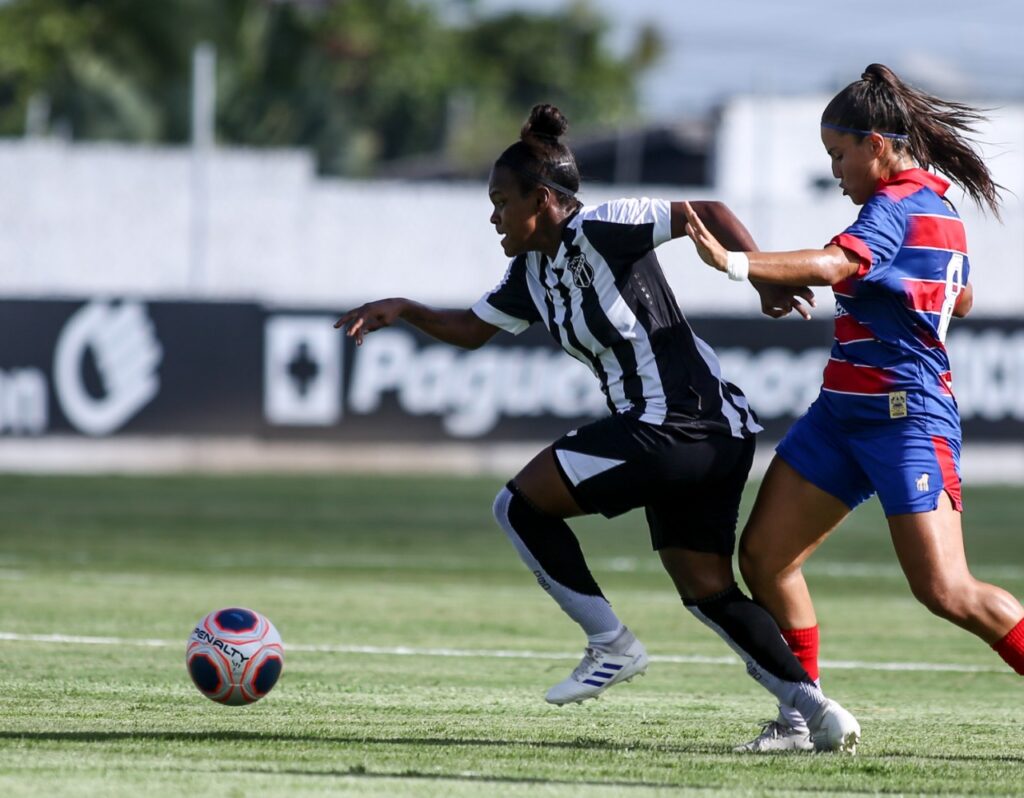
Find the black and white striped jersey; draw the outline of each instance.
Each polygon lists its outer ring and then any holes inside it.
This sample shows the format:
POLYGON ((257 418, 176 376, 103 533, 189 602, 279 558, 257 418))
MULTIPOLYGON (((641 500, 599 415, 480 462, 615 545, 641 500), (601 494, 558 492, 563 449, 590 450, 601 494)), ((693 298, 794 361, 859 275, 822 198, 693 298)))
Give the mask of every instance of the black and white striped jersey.
POLYGON ((610 409, 656 425, 670 424, 695 432, 718 432, 747 438, 761 429, 740 390, 722 378, 719 362, 712 348, 693 333, 679 307, 653 250, 671 237, 671 213, 668 201, 644 198, 619 200, 594 207, 584 207, 567 222, 559 251, 553 260, 536 251, 515 257, 500 284, 481 298, 471 309, 480 319, 517 335, 537 321, 544 324, 566 352, 586 364, 599 380, 610 409))

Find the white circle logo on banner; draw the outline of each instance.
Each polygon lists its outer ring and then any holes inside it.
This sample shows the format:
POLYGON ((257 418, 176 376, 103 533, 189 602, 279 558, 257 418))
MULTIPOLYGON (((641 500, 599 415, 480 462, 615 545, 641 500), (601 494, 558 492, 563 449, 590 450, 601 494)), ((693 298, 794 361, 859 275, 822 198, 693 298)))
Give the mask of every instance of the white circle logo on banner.
POLYGON ((67 322, 56 344, 54 358, 54 380, 57 397, 68 420, 81 432, 95 436, 107 435, 117 430, 156 396, 159 390, 158 367, 164 355, 153 326, 143 303, 126 301, 119 304, 94 300, 76 311, 67 322), (91 351, 103 395, 94 396, 85 385, 83 366, 87 350, 91 351))

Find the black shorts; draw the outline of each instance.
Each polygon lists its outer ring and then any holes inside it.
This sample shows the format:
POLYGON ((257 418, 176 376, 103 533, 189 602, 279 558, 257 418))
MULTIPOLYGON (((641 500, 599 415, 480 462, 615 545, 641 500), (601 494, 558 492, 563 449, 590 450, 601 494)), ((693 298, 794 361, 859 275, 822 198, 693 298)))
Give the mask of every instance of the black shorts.
POLYGON ((680 547, 696 551, 732 555, 734 548, 739 504, 753 458, 756 441, 712 433, 700 439, 670 426, 655 426, 618 413, 568 433, 553 444, 557 466, 568 489, 583 510, 611 518, 638 507, 645 507, 653 548, 680 547))

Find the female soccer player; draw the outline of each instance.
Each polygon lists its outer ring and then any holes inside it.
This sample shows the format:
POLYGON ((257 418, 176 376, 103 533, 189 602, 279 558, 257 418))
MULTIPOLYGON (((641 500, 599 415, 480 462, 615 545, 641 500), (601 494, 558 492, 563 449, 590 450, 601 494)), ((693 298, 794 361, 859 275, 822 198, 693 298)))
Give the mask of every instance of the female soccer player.
MULTIPOLYGON (((643 646, 615 614, 589 570, 577 540, 564 519, 594 512, 610 517, 644 506, 653 541, 687 608, 726 641, 745 661, 750 674, 783 701, 797 705, 807 718, 816 748, 854 753, 860 730, 852 715, 822 694, 787 646, 768 613, 743 594, 735 583, 731 564, 739 500, 751 463, 757 424, 741 391, 722 379, 717 357, 686 323, 653 252, 656 246, 685 232, 683 205, 650 199, 627 199, 587 208, 576 197, 580 180, 573 154, 560 139, 568 124, 558 109, 543 104, 534 108, 519 138, 495 162, 489 182, 492 222, 511 263, 502 281, 468 310, 438 310, 399 297, 372 302, 343 315, 337 322, 360 345, 365 335, 402 319, 438 339, 465 348, 479 348, 501 328, 517 335, 534 323, 543 323, 567 352, 588 366, 599 380, 612 415, 572 431, 538 454, 497 494, 493 514, 540 585, 587 634, 585 655, 570 676, 550 689, 546 700, 557 705, 582 701, 645 671, 649 659, 643 646)), ((748 233, 722 204, 695 202, 696 212, 732 246, 754 247, 748 233)), ((763 288, 764 305, 791 308, 795 290, 763 288)))
MULTIPOLYGON (((998 187, 965 136, 981 118, 973 109, 911 89, 886 67, 874 63, 830 102, 821 117, 821 138, 843 193, 862 208, 855 222, 821 249, 786 252, 729 252, 709 230, 696 209, 687 209, 688 232, 704 261, 734 278, 779 285, 831 285, 836 298, 835 339, 819 397, 779 444, 741 538, 740 569, 755 599, 770 611, 810 676, 817 678, 818 629, 815 613, 801 569, 801 564, 854 507, 877 492, 885 511, 897 557, 915 596, 934 613, 983 638, 1018 673, 1024 674, 1024 608, 1010 593, 972 577, 965 558, 961 521, 960 422, 944 340, 951 316, 965 316, 973 304, 963 223, 945 195, 949 182, 926 170, 932 166, 950 177, 976 201, 998 214, 998 187)), ((767 725, 750 750, 808 748, 807 732, 799 713, 783 705, 778 720, 767 725)))

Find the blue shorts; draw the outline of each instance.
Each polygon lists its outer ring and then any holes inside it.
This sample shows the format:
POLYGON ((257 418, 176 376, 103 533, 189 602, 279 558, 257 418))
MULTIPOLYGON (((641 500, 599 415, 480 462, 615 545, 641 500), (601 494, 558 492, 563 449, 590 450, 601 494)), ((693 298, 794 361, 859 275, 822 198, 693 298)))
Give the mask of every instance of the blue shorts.
POLYGON ((962 511, 959 437, 944 437, 929 430, 926 422, 912 418, 893 423, 856 425, 841 421, 815 402, 791 428, 776 449, 778 455, 805 479, 843 502, 852 509, 877 492, 886 516, 934 511, 937 507, 941 492, 947 492, 956 511, 962 511))

